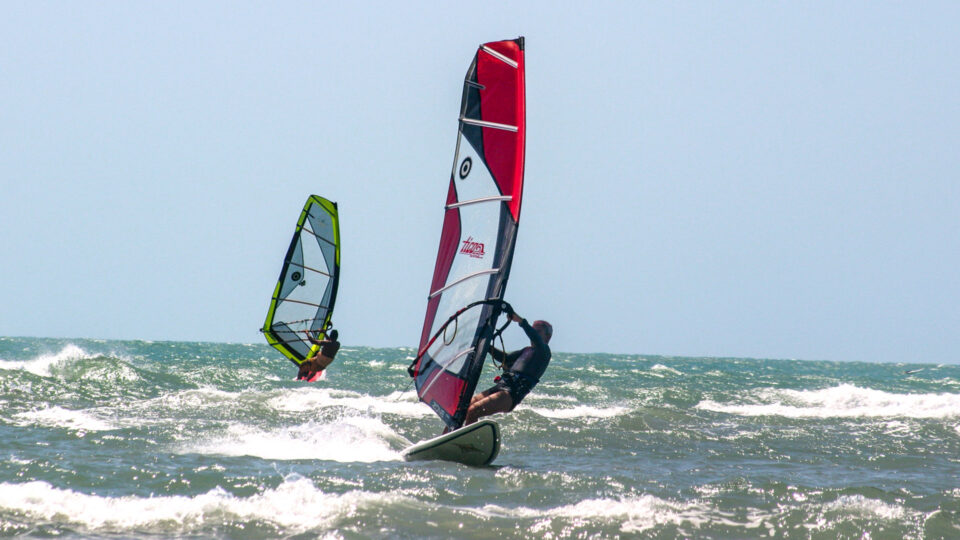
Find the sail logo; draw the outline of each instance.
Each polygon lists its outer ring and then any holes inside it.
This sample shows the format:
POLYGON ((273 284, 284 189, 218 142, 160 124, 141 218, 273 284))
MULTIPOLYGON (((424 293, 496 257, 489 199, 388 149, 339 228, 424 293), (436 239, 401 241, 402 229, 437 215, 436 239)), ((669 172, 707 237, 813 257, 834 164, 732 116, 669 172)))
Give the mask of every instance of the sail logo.
POLYGON ((459 169, 459 173, 460 179, 465 179, 469 174, 472 168, 472 160, 470 157, 466 157, 461 164, 459 169))
POLYGON ((473 241, 472 235, 465 240, 464 239, 460 253, 467 255, 474 258, 483 258, 485 255, 485 247, 483 243, 473 241))

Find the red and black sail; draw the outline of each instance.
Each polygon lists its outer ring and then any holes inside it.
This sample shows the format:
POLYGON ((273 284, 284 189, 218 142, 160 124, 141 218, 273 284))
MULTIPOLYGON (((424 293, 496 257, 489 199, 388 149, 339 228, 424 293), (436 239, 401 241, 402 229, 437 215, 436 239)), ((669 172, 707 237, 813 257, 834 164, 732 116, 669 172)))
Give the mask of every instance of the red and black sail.
POLYGON ((522 38, 486 43, 479 47, 467 72, 464 83, 454 164, 449 182, 440 241, 417 358, 411 368, 420 399, 426 403, 453 429, 462 425, 469 401, 475 390, 494 331, 509 273, 517 234, 523 186, 525 136, 524 43, 522 38))

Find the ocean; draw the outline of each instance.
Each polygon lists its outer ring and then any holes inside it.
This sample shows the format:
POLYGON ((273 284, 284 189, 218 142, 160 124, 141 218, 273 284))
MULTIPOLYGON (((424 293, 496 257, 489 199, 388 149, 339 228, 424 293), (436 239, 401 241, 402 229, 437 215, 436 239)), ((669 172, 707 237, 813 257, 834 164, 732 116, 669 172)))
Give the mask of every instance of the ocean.
MULTIPOLYGON (((415 350, 343 347, 325 380, 313 384, 294 381, 295 367, 266 345, 0 337, 0 536, 83 538, 787 538, 960 538, 960 366, 597 354, 556 354, 542 382, 512 414, 498 416, 504 444, 492 467, 474 468, 446 462, 403 462, 400 450, 441 432, 442 422, 416 397, 406 370, 415 350)), ((489 365, 480 387, 489 386, 495 373, 489 365)))

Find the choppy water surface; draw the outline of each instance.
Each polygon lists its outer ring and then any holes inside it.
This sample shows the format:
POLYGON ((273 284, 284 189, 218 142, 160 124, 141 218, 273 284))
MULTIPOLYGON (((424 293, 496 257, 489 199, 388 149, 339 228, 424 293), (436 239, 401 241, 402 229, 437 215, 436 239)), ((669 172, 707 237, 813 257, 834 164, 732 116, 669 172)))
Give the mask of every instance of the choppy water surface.
MULTIPOLYGON (((8 536, 272 538, 278 536, 349 538, 617 538, 651 537, 922 538, 960 537, 960 366, 949 366, 556 354, 543 382, 513 414, 499 417, 504 443, 494 467, 476 468, 441 462, 405 463, 399 452, 409 444, 438 434, 442 423, 416 398, 406 372, 412 349, 344 348, 324 381, 310 385, 292 380, 296 370, 266 345, 0 338, 0 534, 8 536)), ((480 385, 489 386, 494 374, 491 366, 480 385)))

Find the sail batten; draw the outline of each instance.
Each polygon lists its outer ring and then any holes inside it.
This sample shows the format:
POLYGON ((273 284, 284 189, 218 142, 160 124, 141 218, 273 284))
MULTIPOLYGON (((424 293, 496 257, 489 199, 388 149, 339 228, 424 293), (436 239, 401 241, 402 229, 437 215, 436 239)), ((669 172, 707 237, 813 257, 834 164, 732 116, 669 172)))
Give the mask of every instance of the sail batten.
POLYGON ((296 266, 315 273, 329 277, 332 277, 331 274, 314 268, 293 262, 289 262, 292 266, 296 266))
POLYGON ((447 205, 446 208, 449 209, 474 204, 490 202, 508 201, 512 200, 512 196, 494 196, 492 197, 487 197, 465 201, 461 201, 456 203, 447 205))
POLYGON ((432 292, 428 298, 432 298, 470 279, 499 272, 501 269, 491 269, 489 270, 483 270, 458 278, 450 282, 442 288, 432 292))
MULTIPOLYGON (((320 309, 329 309, 329 306, 325 306, 321 304, 304 301, 288 298, 282 301, 289 302, 314 307, 320 309)), ((311 319, 305 319, 302 321, 311 321, 322 320, 318 318, 313 318, 311 319)))
POLYGON ((515 132, 519 130, 518 126, 504 124, 473 119, 469 118, 461 117, 460 121, 467 124, 483 127, 515 132))
POLYGON ((453 166, 448 183, 440 241, 417 357, 409 370, 414 379, 420 399, 431 407, 448 426, 455 429, 462 425, 469 401, 476 387, 494 331, 511 265, 522 200, 525 135, 525 95, 523 38, 482 44, 476 51, 464 80, 453 166))
POLYGON ((331 240, 323 237, 319 235, 313 231, 306 228, 304 228, 303 231, 315 237, 319 241, 328 244, 328 245, 336 247, 336 244, 331 240))
POLYGON ((501 54, 486 46, 482 46, 481 49, 482 50, 507 64, 514 68, 518 68, 518 63, 515 61, 501 54))

